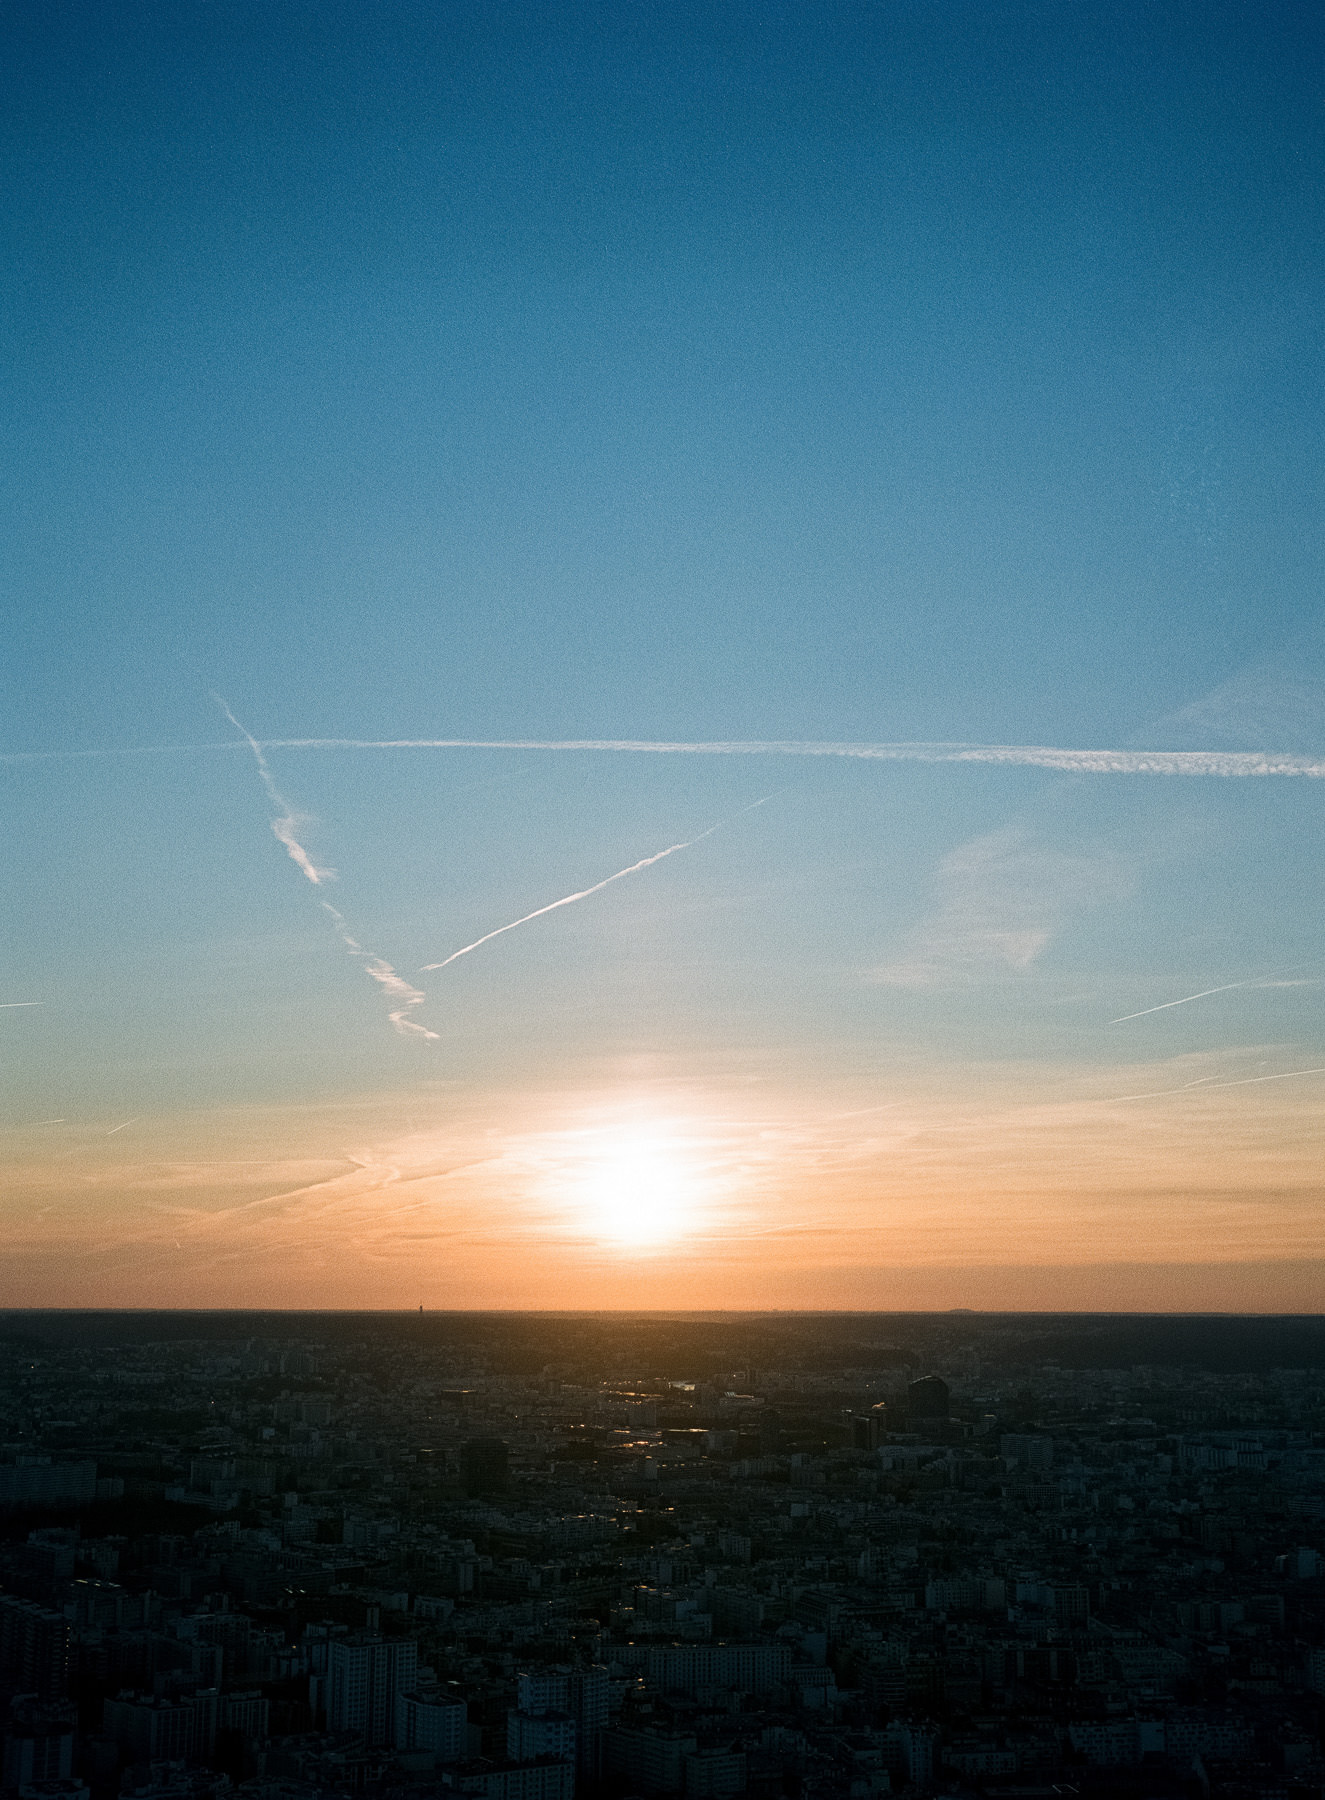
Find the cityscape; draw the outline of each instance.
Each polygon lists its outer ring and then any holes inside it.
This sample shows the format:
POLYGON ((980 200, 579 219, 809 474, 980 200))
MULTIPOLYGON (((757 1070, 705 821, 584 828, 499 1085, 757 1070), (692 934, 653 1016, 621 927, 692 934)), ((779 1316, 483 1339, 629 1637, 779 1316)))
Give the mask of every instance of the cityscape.
POLYGON ((23 1800, 575 1800, 575 1796, 867 1800, 877 1795, 1309 1798, 1325 1793, 1325 1325, 1318 1320, 979 1315, 661 1316, 7 1314, 1 1323, 0 1616, 4 1791, 23 1800))
POLYGON ((0 13, 0 1578, 0 1800, 1325 1800, 1325 511, 1325 6, 1311 0, 9 0, 0 13))

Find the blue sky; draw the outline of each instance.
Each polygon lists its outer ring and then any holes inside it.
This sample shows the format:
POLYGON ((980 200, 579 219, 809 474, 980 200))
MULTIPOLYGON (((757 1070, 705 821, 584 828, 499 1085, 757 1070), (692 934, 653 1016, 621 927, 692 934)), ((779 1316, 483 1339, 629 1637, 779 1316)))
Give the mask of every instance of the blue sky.
MULTIPOLYGON (((269 750, 273 778, 334 884, 313 888, 271 835, 269 796, 213 694, 257 737, 928 741, 1325 754, 1321 567, 1322 22, 1310 6, 881 4, 818 6, 235 5, 17 5, 6 14, 4 663, 6 1001, 0 1022, 17 1296, 224 1301, 223 1271, 252 1268, 230 1213, 347 1153, 359 1168, 399 1167, 402 1142, 487 1172, 513 1230, 427 1294, 438 1303, 544 1300, 519 1231, 600 1175, 547 1175, 549 1133, 603 1130, 622 1192, 663 1164, 686 1228, 634 1246, 675 1301, 712 1297, 706 1217, 763 1272, 747 1303, 901 1303, 895 1267, 940 1269, 923 1295, 961 1305, 971 1278, 913 1208, 967 1207, 973 1185, 1011 1194, 980 1266, 1020 1266, 1019 1243, 1085 1193, 1099 1196, 1093 1259, 1243 1270, 1182 1288, 1194 1300, 1309 1293, 1323 1253, 1286 1221, 1319 1167, 1321 1041, 1318 782, 1065 774, 1032 768, 496 751, 269 750), (862 1285, 800 1288, 755 1242, 784 1213, 838 1231, 862 1285), (1057 1188, 1013 1116, 1133 1091, 1164 1099, 1151 1126, 1046 1123, 1057 1188), (425 978, 422 964, 723 820, 705 841, 425 978), (427 1042, 403 1035, 320 903, 330 897, 358 944, 426 993, 427 1042), (1125 1209, 1156 1182, 1193 1210, 1139 1244, 1125 1209), (824 1125, 882 1099, 913 1122, 882 1145, 824 1125), (915 1145, 966 1130, 968 1161, 941 1170, 915 1145), (907 1210, 888 1261, 849 1235, 907 1210), (1118 1015, 1241 981, 1254 984, 1114 1028, 1118 1015), (799 1133, 780 1159, 712 1149, 799 1133), (1229 1182, 1260 1224, 1217 1222, 1229 1182), (179 1217, 202 1234, 163 1265, 179 1217)), ((353 1214, 380 1274, 330 1289, 289 1237, 270 1298, 398 1303, 400 1221, 370 1183, 353 1214)), ((612 1304, 624 1252, 580 1217, 564 1292, 612 1304)), ((427 1176, 429 1229, 463 1231, 479 1189, 427 1176)), ((1038 1283, 996 1290, 1030 1304, 1062 1278, 1045 1248, 1038 1283)))

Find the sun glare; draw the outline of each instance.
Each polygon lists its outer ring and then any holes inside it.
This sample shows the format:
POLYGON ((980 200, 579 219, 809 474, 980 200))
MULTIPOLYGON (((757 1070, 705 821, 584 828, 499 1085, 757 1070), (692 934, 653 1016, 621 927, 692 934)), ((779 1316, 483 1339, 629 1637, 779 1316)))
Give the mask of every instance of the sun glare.
POLYGON ((694 1222, 695 1180, 667 1143, 642 1137, 605 1144, 598 1159, 583 1171, 582 1201, 590 1228, 603 1239, 627 1247, 646 1247, 671 1242, 684 1235, 694 1222))

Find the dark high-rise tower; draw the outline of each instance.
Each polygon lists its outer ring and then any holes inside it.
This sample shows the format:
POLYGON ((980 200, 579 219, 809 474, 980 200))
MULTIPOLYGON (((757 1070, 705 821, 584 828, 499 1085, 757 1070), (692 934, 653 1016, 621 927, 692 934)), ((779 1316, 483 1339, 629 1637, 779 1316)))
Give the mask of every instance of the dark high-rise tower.
POLYGON ((930 1375, 911 1382, 908 1387, 907 1400, 909 1419, 913 1429, 919 1424, 947 1420, 949 1416, 949 1390, 947 1384, 939 1377, 930 1375))

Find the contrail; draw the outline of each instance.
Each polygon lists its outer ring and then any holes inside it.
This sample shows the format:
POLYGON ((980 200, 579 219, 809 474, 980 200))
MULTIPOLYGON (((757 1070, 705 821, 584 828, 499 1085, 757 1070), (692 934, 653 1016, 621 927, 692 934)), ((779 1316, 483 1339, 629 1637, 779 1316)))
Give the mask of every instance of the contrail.
MULTIPOLYGON (((1078 774, 1134 775, 1143 774, 1231 778, 1286 776, 1325 778, 1325 760, 1291 753, 1060 748, 1051 746, 934 742, 877 743, 762 740, 677 741, 627 740, 531 740, 291 738, 257 740, 238 726, 267 783, 271 780, 261 753, 266 749, 385 750, 497 750, 685 755, 832 757, 872 761, 903 761, 1037 767, 1078 774)), ((229 743, 191 745, 126 746, 74 751, 7 752, 0 755, 0 761, 12 763, 106 756, 200 753, 239 747, 229 743)), ((288 806, 269 786, 277 805, 288 806)))
POLYGON ((44 1002, 38 1001, 28 1001, 26 1002, 8 1002, 0 1003, 0 1009, 4 1009, 34 1007, 44 1006, 44 1002))
POLYGON ((1243 1085, 1252 1085, 1325 1073, 1325 1065, 1296 1071, 1290 1071, 1264 1076, 1220 1081, 1210 1077, 1199 1079, 1170 1090, 1156 1090, 1139 1094, 1109 1097, 1113 1103, 1171 1096, 1203 1085, 1219 1089, 1243 1085))
POLYGON ((1189 1003, 1196 1000, 1225 992, 1262 985, 1254 981, 1243 981, 1238 983, 1228 984, 1145 1009, 1108 1021, 1109 1024, 1124 1022, 1189 1003))
POLYGON ((452 749, 693 755, 770 755, 932 763, 966 763, 1038 767, 1080 774, 1146 774, 1233 777, 1300 776, 1325 779, 1325 760, 1285 753, 1103 749, 1070 749, 1042 746, 926 742, 868 743, 760 740, 702 741, 603 740, 479 740, 441 739, 375 740, 286 738, 265 741, 268 748, 389 750, 398 749, 452 749))
MULTIPOLYGON (((680 842, 622 869, 593 885, 559 899, 488 933, 438 962, 422 966, 422 973, 442 969, 497 937, 533 920, 594 895, 613 883, 645 869, 680 851, 700 843, 730 821, 722 820, 693 839, 680 842)), ((732 816, 737 817, 765 803, 771 796, 766 796, 732 816)))
POLYGON ((318 886, 325 880, 334 879, 335 871, 317 868, 294 834, 301 820, 277 787, 272 776, 261 745, 237 719, 225 701, 218 695, 212 695, 226 716, 246 741, 255 759, 259 776, 270 801, 280 815, 271 819, 271 829, 310 882, 318 886))
POLYGON ((1110 1020, 1109 1024, 1125 1022, 1225 992, 1243 989, 1269 990, 1318 985, 1314 978, 1306 979, 1253 978, 1203 991, 1110 1020))
MULTIPOLYGON (((363 948, 352 935, 344 918, 336 908, 323 900, 322 905, 331 918, 339 937, 351 955, 361 962, 367 973, 397 1005, 387 1016, 399 1035, 415 1035, 434 1041, 439 1035, 411 1020, 407 1014, 427 997, 403 979, 386 960, 363 948)), ((259 775, 269 799, 281 816, 271 819, 272 830, 310 882, 316 886, 334 877, 334 871, 317 867, 294 835, 300 818, 276 786, 264 754, 263 745, 250 734, 219 695, 213 695, 230 721, 245 739, 255 758, 259 775)))
POLYGON ((440 1035, 410 1019, 407 1014, 426 999, 426 995, 402 978, 388 962, 363 948, 353 936, 340 912, 324 900, 321 905, 331 917, 338 935, 352 956, 361 961, 366 971, 382 988, 389 998, 401 1003, 387 1015, 396 1031, 403 1036, 416 1035, 428 1040, 437 1040, 440 1035))
POLYGON ((438 962, 421 966, 424 972, 442 969, 497 937, 533 920, 596 894, 612 883, 651 866, 680 850, 690 847, 702 840, 698 838, 672 845, 617 872, 590 887, 559 899, 488 933, 438 962))
POLYGON ((107 1131, 105 1135, 113 1135, 126 1128, 130 1125, 139 1121, 141 1115, 123 1122, 107 1131))

